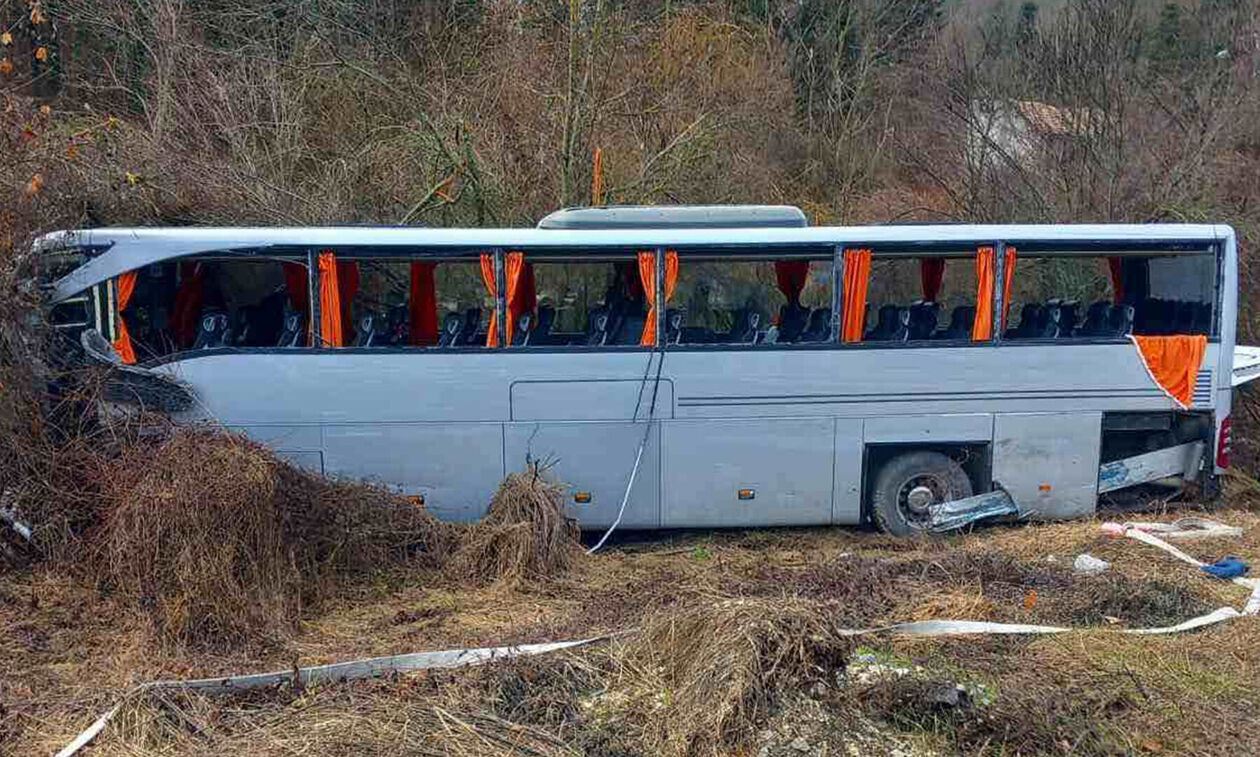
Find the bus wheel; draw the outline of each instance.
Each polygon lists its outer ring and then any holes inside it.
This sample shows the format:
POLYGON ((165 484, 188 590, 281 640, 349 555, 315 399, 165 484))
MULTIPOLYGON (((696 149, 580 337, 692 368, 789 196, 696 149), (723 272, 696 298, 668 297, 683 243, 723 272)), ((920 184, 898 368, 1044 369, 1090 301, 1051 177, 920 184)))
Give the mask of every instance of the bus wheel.
POLYGON ((903 536, 926 531, 929 525, 929 507, 934 504, 966 498, 973 495, 971 482, 960 464, 943 454, 930 451, 917 451, 899 455, 889 460, 879 470, 872 487, 872 516, 881 530, 899 536, 903 536))

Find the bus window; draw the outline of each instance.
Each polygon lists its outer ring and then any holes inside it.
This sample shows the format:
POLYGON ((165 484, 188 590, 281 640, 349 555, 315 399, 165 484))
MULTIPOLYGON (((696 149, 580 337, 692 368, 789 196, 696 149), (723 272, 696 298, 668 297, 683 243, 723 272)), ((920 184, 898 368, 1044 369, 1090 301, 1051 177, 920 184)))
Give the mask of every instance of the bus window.
POLYGON ((112 326, 110 336, 120 354, 126 354, 125 340, 139 363, 185 350, 224 347, 276 347, 292 341, 294 347, 306 344, 307 270, 302 262, 252 258, 248 259, 190 259, 152 264, 137 271, 131 283, 125 274, 113 283, 116 311, 108 321, 112 326), (298 333, 286 334, 286 325, 293 319, 298 333))
POLYGON ((752 260, 715 260, 683 255, 680 260, 677 290, 666 315, 670 341, 683 344, 740 344, 785 345, 831 342, 833 289, 831 256, 805 257, 752 260))
POLYGON ((1012 340, 1090 338, 1124 338, 1130 335, 1187 334, 1211 335, 1216 272, 1213 255, 1201 254, 1132 255, 1059 255, 1020 255, 1015 271, 1004 339, 1012 340))
MULTIPOLYGON (((1147 278, 1146 297, 1136 304, 1135 325, 1134 334, 1169 334, 1214 335, 1213 319, 1217 274, 1214 255, 1199 254, 1154 256, 1144 260, 1147 278)), ((1143 266, 1134 266, 1135 275, 1141 276, 1143 266)))
POLYGON ((868 289, 864 342, 913 342, 948 339, 971 340, 976 310, 977 281, 974 257, 941 257, 877 256, 872 261, 868 289))
POLYGON ((352 301, 353 329, 345 345, 362 348, 407 347, 486 347, 491 317, 495 310, 495 302, 484 282, 479 257, 447 258, 427 258, 375 258, 358 260, 360 280, 352 301))
POLYGON ((513 330, 512 347, 578 346, 639 346, 646 321, 647 307, 637 261, 632 255, 625 254, 597 260, 545 258, 532 260, 532 298, 528 279, 517 286, 524 300, 515 307, 517 323, 513 330))

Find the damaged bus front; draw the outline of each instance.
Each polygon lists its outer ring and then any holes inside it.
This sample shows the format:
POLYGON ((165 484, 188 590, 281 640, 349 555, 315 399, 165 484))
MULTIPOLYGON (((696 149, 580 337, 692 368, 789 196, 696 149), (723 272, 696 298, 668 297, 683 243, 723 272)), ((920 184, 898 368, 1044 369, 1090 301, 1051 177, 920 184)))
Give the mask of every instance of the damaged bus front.
POLYGON ((943 530, 994 517, 1068 518, 1086 515, 1117 492, 1197 484, 1208 492, 1228 462, 1232 388, 1260 374, 1260 349, 1235 346, 1237 248, 1232 228, 1215 225, 1053 225, 810 227, 794 207, 583 208, 554 213, 533 229, 275 228, 96 229, 49 234, 37 243, 43 255, 77 255, 82 262, 52 285, 52 322, 75 339, 87 358, 116 366, 115 402, 159 408, 185 423, 211 423, 247 434, 313 471, 377 480, 423 497, 436 514, 461 521, 480 517, 499 479, 533 459, 550 459, 571 490, 570 512, 583 528, 709 527, 871 523, 896 534, 943 530))

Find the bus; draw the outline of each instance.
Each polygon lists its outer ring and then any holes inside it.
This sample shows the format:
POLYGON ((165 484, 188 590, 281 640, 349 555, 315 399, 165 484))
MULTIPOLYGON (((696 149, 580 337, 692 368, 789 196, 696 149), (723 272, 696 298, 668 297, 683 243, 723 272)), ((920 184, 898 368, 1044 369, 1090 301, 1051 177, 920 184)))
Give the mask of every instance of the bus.
POLYGON ((532 228, 315 227, 311 228, 108 228, 55 232, 37 239, 36 250, 65 266, 49 285, 52 324, 77 336, 85 357, 114 365, 122 387, 110 401, 166 409, 180 424, 211 424, 245 434, 311 471, 378 482, 422 499, 438 518, 478 519, 504 475, 537 461, 569 486, 569 511, 584 530, 871 524, 898 535, 945 530, 992 517, 1062 519, 1085 516, 1121 488, 1198 486, 1210 494, 1228 463, 1232 388, 1260 374, 1260 350, 1236 346, 1237 244, 1230 226, 1209 224, 810 226, 799 209, 787 206, 621 207, 556 210, 532 228))

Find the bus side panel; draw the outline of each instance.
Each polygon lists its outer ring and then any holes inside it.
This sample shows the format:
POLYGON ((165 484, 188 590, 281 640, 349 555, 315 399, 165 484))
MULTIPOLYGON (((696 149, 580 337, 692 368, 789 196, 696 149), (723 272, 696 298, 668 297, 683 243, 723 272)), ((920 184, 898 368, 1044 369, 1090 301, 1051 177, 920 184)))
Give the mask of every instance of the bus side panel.
POLYGON ((324 469, 327 474, 367 479, 389 485, 406 493, 422 495, 429 510, 438 518, 454 521, 471 521, 482 517, 504 473, 502 425, 497 423, 368 423, 364 424, 325 424, 324 429, 324 469))
POLYGON ((665 445, 663 526, 670 527, 712 527, 768 525, 809 525, 830 523, 832 516, 833 469, 835 454, 835 420, 831 418, 703 420, 665 422, 664 427, 665 445))
POLYGON ((555 478, 567 485, 568 512, 583 529, 606 528, 615 521, 629 482, 639 445, 647 432, 647 440, 619 528, 658 528, 661 524, 660 501, 660 424, 624 422, 546 422, 509 424, 505 426, 505 449, 508 472, 523 470, 527 459, 539 461, 550 467, 555 478), (586 495, 587 502, 576 501, 579 494, 586 495))
POLYGON ((279 456, 306 470, 316 473, 323 473, 322 432, 318 425, 292 425, 261 424, 248 426, 235 426, 227 428, 234 433, 242 433, 254 440, 271 448, 279 456))
POLYGON ((994 484, 1006 490, 1023 513, 1044 519, 1065 519, 1094 513, 1096 505, 1100 454, 1102 414, 1098 412, 1003 414, 995 418, 992 472, 994 484))
POLYGON ((834 524, 851 525, 860 524, 862 519, 863 468, 864 464, 863 447, 863 420, 851 418, 837 418, 835 419, 832 520, 834 524))

